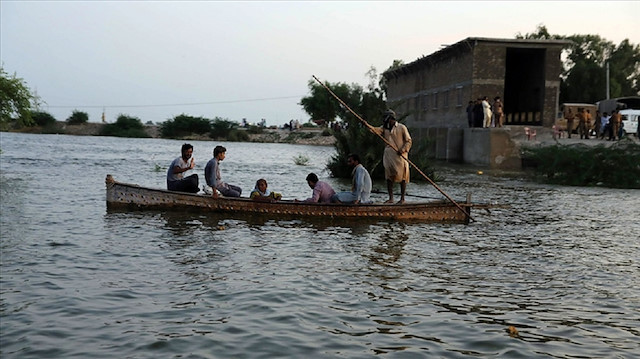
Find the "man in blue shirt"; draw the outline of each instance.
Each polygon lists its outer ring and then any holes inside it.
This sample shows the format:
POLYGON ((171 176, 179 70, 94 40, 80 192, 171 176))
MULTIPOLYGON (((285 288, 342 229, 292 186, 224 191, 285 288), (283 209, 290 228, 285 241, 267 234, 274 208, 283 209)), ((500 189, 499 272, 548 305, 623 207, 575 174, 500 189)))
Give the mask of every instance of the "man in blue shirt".
POLYGON ((216 146, 213 151, 213 158, 209 160, 205 167, 205 177, 207 185, 211 187, 213 198, 218 198, 218 190, 223 196, 230 197, 240 197, 242 190, 240 187, 223 182, 220 173, 219 162, 224 160, 226 156, 226 148, 222 146, 216 146))

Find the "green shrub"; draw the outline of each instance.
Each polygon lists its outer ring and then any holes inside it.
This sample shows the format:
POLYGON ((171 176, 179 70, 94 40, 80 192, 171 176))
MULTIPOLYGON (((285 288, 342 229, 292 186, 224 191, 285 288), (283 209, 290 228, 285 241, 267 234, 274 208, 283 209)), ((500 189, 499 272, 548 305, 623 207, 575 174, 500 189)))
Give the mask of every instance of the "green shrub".
POLYGON ((622 140, 610 146, 599 145, 595 146, 579 145, 558 145, 545 147, 529 148, 525 149, 523 155, 523 161, 532 164, 537 179, 545 183, 580 186, 602 186, 616 188, 640 188, 640 145, 635 143, 631 140, 622 140))
POLYGON ((34 121, 37 126, 45 127, 52 126, 56 124, 56 119, 50 114, 47 112, 37 111, 31 113, 31 117, 34 121))
POLYGON ((293 157, 293 160, 296 165, 305 166, 307 166, 310 160, 310 158, 302 154, 298 154, 298 155, 293 157))
POLYGON ((160 127, 161 136, 167 138, 176 138, 196 134, 208 134, 211 130, 211 124, 210 120, 202 117, 197 117, 181 114, 162 123, 160 127))
MULTIPOLYGON (((231 132, 238 127, 238 124, 239 123, 217 117, 211 122, 211 130, 209 136, 215 139, 229 139, 231 132)), ((232 136, 238 136, 243 137, 242 135, 236 134, 232 136)), ((243 132, 246 136, 247 140, 249 135, 243 132)))
POLYGON ((124 137, 145 138, 150 137, 144 129, 144 125, 142 124, 141 120, 135 117, 131 117, 126 115, 120 115, 115 123, 105 125, 102 129, 100 135, 107 136, 124 137))
POLYGON ((71 125, 78 125, 83 124, 88 122, 88 113, 75 110, 74 110, 69 118, 67 118, 66 122, 71 125))
MULTIPOLYGON (((435 173, 433 162, 435 155, 432 151, 433 145, 433 140, 429 138, 426 138, 419 141, 414 141, 411 149, 409 153, 409 158, 413 163, 419 169, 432 180, 436 181, 441 179, 435 173)), ((410 172, 411 180, 414 181, 422 180, 427 181, 417 170, 414 166, 410 166, 410 172)))

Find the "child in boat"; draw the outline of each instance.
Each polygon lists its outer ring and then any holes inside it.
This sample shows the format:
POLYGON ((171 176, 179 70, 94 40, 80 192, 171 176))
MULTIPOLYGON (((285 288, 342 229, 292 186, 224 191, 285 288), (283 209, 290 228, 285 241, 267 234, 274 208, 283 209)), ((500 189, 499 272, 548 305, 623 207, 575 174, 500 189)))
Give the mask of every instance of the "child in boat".
POLYGON ((250 198, 254 200, 265 201, 276 201, 281 199, 282 195, 279 193, 270 191, 267 189, 268 185, 266 180, 261 178, 261 179, 257 180, 255 187, 250 194, 250 198))

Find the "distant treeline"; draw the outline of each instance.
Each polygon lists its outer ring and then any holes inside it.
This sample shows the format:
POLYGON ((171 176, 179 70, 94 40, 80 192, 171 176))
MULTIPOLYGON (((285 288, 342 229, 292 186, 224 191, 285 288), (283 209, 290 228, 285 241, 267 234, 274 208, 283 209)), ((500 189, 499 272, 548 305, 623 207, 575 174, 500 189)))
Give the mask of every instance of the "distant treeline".
MULTIPOLYGON (((239 130, 239 123, 218 117, 212 119, 208 119, 203 117, 197 117, 181 114, 160 124, 160 130, 162 138, 181 138, 192 135, 206 135, 213 139, 222 139, 230 141, 249 141, 248 131, 243 131, 239 130)), ((259 133, 263 129, 256 126, 252 126, 248 129, 250 133, 259 133)))
MULTIPOLYGON (((252 125, 244 130, 239 129, 239 123, 218 117, 211 119, 181 114, 160 124, 160 137, 177 139, 192 136, 205 136, 213 139, 233 141, 249 141, 249 134, 264 132, 262 127, 252 125)), ((139 118, 122 114, 117 117, 116 122, 103 125, 98 135, 105 136, 147 138, 151 136, 145 131, 145 126, 139 118)), ((34 127, 40 127, 40 133, 61 133, 65 132, 51 114, 41 111, 32 111, 31 116, 33 123, 25 128, 34 127)), ((88 114, 80 111, 73 111, 72 115, 64 122, 69 125, 81 125, 88 122, 88 114)))

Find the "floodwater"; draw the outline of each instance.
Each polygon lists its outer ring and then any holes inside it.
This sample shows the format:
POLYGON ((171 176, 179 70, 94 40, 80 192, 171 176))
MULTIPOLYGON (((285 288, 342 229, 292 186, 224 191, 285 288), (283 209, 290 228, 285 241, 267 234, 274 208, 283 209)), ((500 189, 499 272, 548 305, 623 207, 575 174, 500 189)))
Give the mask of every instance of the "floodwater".
MULTIPOLYGON (((238 219, 217 215, 156 211, 106 211, 104 178, 110 173, 119 181, 164 188, 166 167, 178 155, 183 141, 0 133, 0 357, 5 358, 442 358, 489 357, 514 358, 636 358, 640 356, 640 190, 551 186, 532 183, 522 178, 481 175, 467 168, 440 169, 440 187, 457 200, 470 191, 475 202, 505 204, 510 207, 474 211, 475 221, 468 225, 382 222, 350 223, 238 219)), ((338 189, 347 189, 348 181, 330 178, 324 168, 334 148, 296 145, 193 141, 197 172, 203 181, 203 169, 215 145, 223 144, 228 150, 222 169, 224 179, 242 187, 246 196, 260 176, 268 180, 270 188, 289 198, 306 198, 311 192, 303 178, 312 171, 338 189), (307 166, 295 165, 293 157, 308 157, 307 166)), ((411 182, 407 189, 412 196, 443 197, 425 182, 411 182)))

